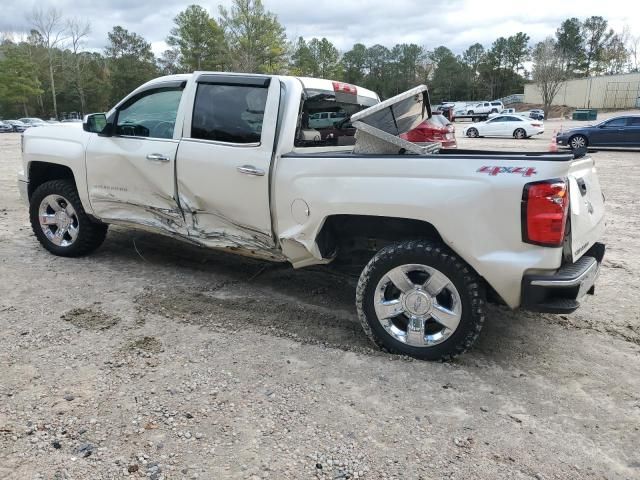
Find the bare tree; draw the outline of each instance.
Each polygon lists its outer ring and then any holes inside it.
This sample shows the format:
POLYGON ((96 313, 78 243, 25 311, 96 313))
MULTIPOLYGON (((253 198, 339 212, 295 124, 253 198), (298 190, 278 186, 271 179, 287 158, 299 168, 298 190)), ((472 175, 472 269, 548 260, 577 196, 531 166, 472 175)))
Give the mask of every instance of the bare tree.
POLYGON ((630 34, 630 30, 628 25, 624 27, 623 32, 626 32, 625 38, 625 42, 627 50, 629 54, 629 67, 630 71, 638 72, 640 65, 640 35, 636 36, 630 34))
POLYGON ((533 80, 540 90, 544 106, 545 117, 548 118, 548 114, 550 107, 562 84, 565 80, 565 73, 561 56, 559 54, 556 41, 553 38, 549 37, 537 44, 533 51, 533 80))
POLYGON ((73 54, 71 59, 72 63, 71 67, 73 71, 73 83, 78 95, 80 101, 82 114, 84 115, 86 111, 86 100, 84 86, 84 72, 87 65, 86 57, 81 51, 84 45, 84 41, 91 31, 91 26, 89 21, 77 18, 67 21, 67 28, 69 36, 70 47, 73 54))
POLYGON ((45 10, 36 7, 31 14, 27 17, 32 26, 42 38, 43 44, 47 52, 51 89, 54 113, 56 118, 58 117, 56 93, 54 75, 55 49, 60 48, 67 37, 67 27, 63 20, 61 11, 54 7, 45 10))

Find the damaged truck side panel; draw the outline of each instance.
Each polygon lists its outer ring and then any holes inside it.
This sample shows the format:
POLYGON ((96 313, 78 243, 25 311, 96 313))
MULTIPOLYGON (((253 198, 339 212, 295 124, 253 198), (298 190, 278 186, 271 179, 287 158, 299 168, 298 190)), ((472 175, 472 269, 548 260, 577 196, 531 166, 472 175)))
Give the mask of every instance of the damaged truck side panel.
POLYGON ((197 72, 159 78, 142 85, 107 113, 88 115, 81 130, 72 123, 26 130, 23 140, 23 171, 18 176, 20 192, 30 207, 31 222, 38 240, 52 253, 71 257, 87 253, 103 242, 107 223, 131 226, 168 235, 201 245, 301 267, 346 259, 367 262, 358 284, 356 307, 366 333, 378 344, 392 351, 427 359, 446 359, 465 351, 475 340, 484 320, 485 288, 513 309, 523 305, 538 311, 565 313, 575 310, 581 297, 592 290, 605 247, 597 242, 604 229, 604 207, 593 159, 574 159, 572 154, 439 151, 437 145, 410 149, 396 138, 431 115, 426 87, 419 86, 382 103, 374 92, 351 85, 322 79, 246 74, 197 72), (385 152, 369 152, 374 143, 359 135, 374 136, 385 152), (536 238, 526 236, 542 223, 536 238), (76 189, 80 203, 73 204, 72 190, 76 189), (51 166, 49 179, 42 165, 51 166), (486 171, 505 172, 489 176, 486 171))

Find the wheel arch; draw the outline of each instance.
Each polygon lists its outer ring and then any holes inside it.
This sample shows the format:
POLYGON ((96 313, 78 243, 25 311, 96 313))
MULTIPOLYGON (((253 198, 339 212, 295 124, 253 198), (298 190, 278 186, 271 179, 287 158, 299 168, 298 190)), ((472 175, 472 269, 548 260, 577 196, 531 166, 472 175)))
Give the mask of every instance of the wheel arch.
POLYGON ((315 238, 315 242, 321 255, 326 258, 339 253, 340 248, 349 251, 349 247, 363 246, 360 242, 365 239, 371 250, 381 248, 385 244, 407 239, 429 239, 443 242, 442 237, 434 225, 426 221, 407 218, 356 214, 334 214, 325 218, 323 223, 315 238), (382 245, 376 245, 374 241, 378 242, 382 245))
POLYGON ((41 185, 49 180, 68 179, 72 180, 77 188, 77 184, 73 170, 69 166, 51 162, 33 161, 29 163, 28 170, 28 177, 29 181, 28 186, 28 195, 30 200, 34 191, 41 185))
MULTIPOLYGON (((315 237, 315 245, 324 259, 333 258, 343 262, 347 258, 351 261, 361 261, 365 263, 376 253, 387 245, 397 242, 415 240, 430 240, 440 243, 447 248, 453 250, 450 245, 442 236, 434 224, 427 221, 409 218, 354 214, 336 214, 326 217, 315 237)), ((488 296, 492 302, 502 304, 506 303, 484 277, 471 265, 465 261, 469 267, 483 280, 488 296)), ((454 253, 464 260, 464 257, 454 250, 454 253)))

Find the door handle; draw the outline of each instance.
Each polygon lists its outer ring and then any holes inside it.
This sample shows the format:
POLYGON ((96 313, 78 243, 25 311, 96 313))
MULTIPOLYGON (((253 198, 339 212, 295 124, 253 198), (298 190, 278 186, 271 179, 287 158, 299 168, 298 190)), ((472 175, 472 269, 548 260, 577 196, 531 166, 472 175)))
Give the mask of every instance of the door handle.
POLYGON ((147 160, 155 161, 160 162, 168 162, 170 161, 169 157, 166 156, 162 154, 157 153, 153 153, 151 154, 147 154, 146 157, 147 160))
POLYGON ((264 176, 266 172, 262 169, 257 168, 251 165, 245 165, 237 167, 237 170, 241 173, 254 176, 264 176))

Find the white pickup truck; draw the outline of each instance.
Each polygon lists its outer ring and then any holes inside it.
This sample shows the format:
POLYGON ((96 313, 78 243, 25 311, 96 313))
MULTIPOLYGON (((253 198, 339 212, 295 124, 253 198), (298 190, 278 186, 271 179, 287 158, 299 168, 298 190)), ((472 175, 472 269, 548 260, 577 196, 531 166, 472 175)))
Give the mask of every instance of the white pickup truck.
POLYGON ((23 137, 23 171, 18 174, 19 189, 28 206, 35 237, 53 254, 71 257, 86 254, 101 246, 110 223, 163 233, 203 246, 290 264, 296 267, 347 261, 363 267, 356 293, 357 313, 369 338, 386 350, 426 359, 448 359, 470 348, 485 321, 487 299, 515 308, 561 313, 575 311, 583 294, 592 292, 605 247, 599 241, 604 229, 604 203, 593 159, 568 153, 530 153, 448 150, 420 154, 393 147, 394 138, 431 115, 427 90, 381 103, 374 92, 352 85, 327 80, 281 76, 200 72, 159 78, 142 85, 105 114, 87 115, 82 126, 58 125, 26 130, 23 137), (309 117, 319 112, 336 112, 341 121, 327 127, 336 135, 310 133, 309 117), (368 132, 383 131, 393 138, 384 153, 368 153, 365 140, 376 142, 368 132))

